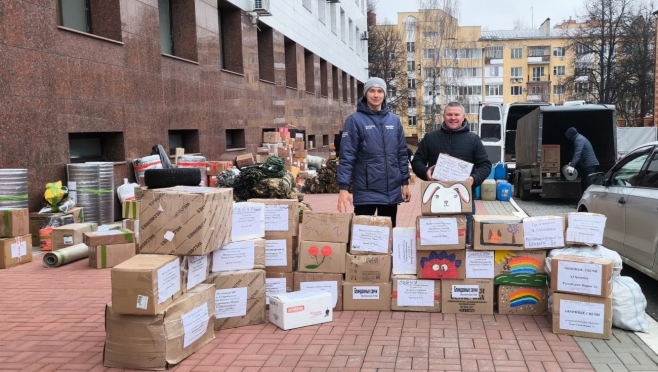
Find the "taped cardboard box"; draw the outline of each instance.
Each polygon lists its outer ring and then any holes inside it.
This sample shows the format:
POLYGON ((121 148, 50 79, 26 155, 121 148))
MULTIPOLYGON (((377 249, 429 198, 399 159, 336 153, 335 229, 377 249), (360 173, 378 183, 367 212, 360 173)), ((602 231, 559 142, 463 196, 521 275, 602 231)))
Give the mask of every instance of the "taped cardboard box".
POLYGON ((305 210, 303 213, 303 228, 301 234, 301 240, 308 241, 330 242, 343 243, 349 243, 350 239, 350 235, 352 218, 352 213, 315 212, 305 210))
POLYGON ((416 227, 406 228, 397 227, 393 229, 392 275, 402 275, 406 274, 411 275, 416 275, 416 227))
POLYGON ((133 231, 136 251, 136 253, 139 253, 139 246, 140 242, 139 235, 139 222, 140 221, 136 220, 127 219, 122 221, 122 228, 128 230, 133 231))
POLYGON ((203 256, 183 256, 181 260, 182 293, 185 293, 202 283, 203 283, 208 279, 211 266, 211 254, 203 256))
POLYGON ((29 218, 29 212, 27 208, 13 209, 6 209, 0 209, 0 238, 6 238, 27 235, 30 233, 29 218))
POLYGON ((209 176, 216 176, 220 174, 224 169, 223 165, 221 162, 217 161, 206 161, 206 175, 209 176))
POLYGON ((54 228, 51 235, 52 243, 52 249, 57 250, 74 245, 84 243, 84 232, 92 232, 97 230, 97 223, 74 223, 76 224, 71 224, 54 228))
POLYGON ((360 216, 355 216, 352 220, 352 233, 351 238, 350 253, 354 255, 370 255, 375 254, 390 255, 392 251, 392 222, 390 217, 360 216))
POLYGON ((5 269, 31 262, 33 257, 33 253, 31 243, 31 236, 29 234, 12 238, 8 238, 0 239, 0 269, 5 269))
POLYGON ((167 255, 139 254, 111 269, 111 280, 113 311, 118 314, 149 315, 155 315, 161 312, 182 294, 181 285, 181 271, 180 260, 178 256, 167 255))
POLYGON ((127 200, 122 203, 122 219, 129 219, 140 220, 139 215, 141 208, 141 200, 127 200))
POLYGON ((391 311, 391 292, 392 290, 390 282, 384 283, 351 283, 345 282, 343 288, 343 311, 357 311, 361 310, 370 311, 391 311))
POLYGON ((266 143, 277 143, 281 142, 281 136, 279 132, 264 132, 263 135, 263 142, 266 143))
POLYGON ((200 285, 179 298, 156 315, 151 316, 122 315, 115 312, 112 302, 106 306, 105 317, 106 338, 103 356, 105 367, 129 369, 140 369, 161 370, 170 368, 179 363, 209 343, 215 338, 213 329, 215 317, 214 290, 213 285, 200 285))
POLYGON ((230 239, 232 224, 233 189, 224 188, 185 187, 177 187, 166 189, 148 190, 142 200, 140 216, 140 253, 150 253, 203 256, 229 243, 230 239))
POLYGON ((418 216, 416 225, 417 231, 417 251, 442 250, 457 250, 466 248, 466 216, 459 215, 445 217, 425 216, 418 216))
POLYGON ((523 227, 524 249, 528 250, 533 249, 546 249, 561 248, 565 246, 565 223, 563 217, 553 216, 543 216, 541 217, 528 217, 523 219, 523 227))
POLYGON ((303 158, 303 159, 307 158, 308 155, 308 151, 304 149, 299 149, 301 150, 295 150, 295 157, 298 158, 303 158))
POLYGON ((551 261, 551 289, 558 292, 580 294, 601 297, 608 297, 612 292, 612 281, 614 260, 606 258, 594 258, 575 256, 559 255, 553 257, 551 261))
POLYGON ((215 331, 252 325, 261 324, 265 322, 266 291, 266 284, 265 271, 258 269, 256 270, 247 270, 213 273, 206 282, 215 286, 215 331))
POLYGON ((346 261, 345 265, 346 271, 345 279, 347 282, 358 283, 386 283, 390 282, 392 260, 390 255, 356 255, 346 254, 346 261))
POLYGON ((263 203, 243 202, 233 204, 232 219, 231 241, 234 242, 264 238, 265 236, 265 207, 263 203))
POLYGON ((128 260, 136 255, 135 243, 128 243, 124 244, 105 245, 97 246, 88 246, 89 254, 89 266, 97 269, 112 268, 128 260))
POLYGON ((346 269, 346 263, 345 258, 347 245, 343 243, 323 242, 305 241, 301 241, 299 246, 298 261, 299 259, 298 271, 303 272, 315 272, 345 274, 346 269))
POLYGON ((512 216, 484 215, 473 215, 473 248, 476 250, 523 250, 524 246, 524 228, 522 219, 512 216))
POLYGON ((546 315, 548 308, 548 286, 536 287, 513 286, 499 285, 497 300, 499 314, 512 315, 546 315))
POLYGON ((324 290, 331 293, 334 306, 333 311, 339 311, 343 310, 343 274, 319 273, 312 273, 294 272, 294 291, 305 290, 324 290))
POLYGON ((132 243, 134 244, 135 241, 133 232, 129 230, 125 229, 119 229, 117 230, 113 230, 90 232, 85 232, 83 235, 83 242, 88 246, 93 246, 112 245, 132 243))
POLYGON ((255 164, 253 154, 249 153, 248 154, 238 155, 236 158, 236 164, 237 168, 241 168, 253 165, 255 164))
POLYGON ((134 190, 135 200, 141 200, 143 196, 146 189, 145 187, 139 186, 135 186, 134 190))
POLYGON ((256 163, 260 164, 264 164, 271 156, 270 154, 262 155, 258 154, 260 155, 256 155, 256 163))
POLYGON ((473 212, 473 206, 472 183, 469 181, 453 182, 441 181, 421 181, 421 193, 422 197, 421 210, 422 215, 430 216, 435 215, 458 214, 467 214, 473 212))
POLYGON ((281 147, 278 147, 277 150, 277 156, 281 158, 287 158, 291 157, 291 151, 289 147, 285 146, 281 147))
POLYGON ((265 269, 265 239, 253 239, 255 240, 237 242, 231 243, 211 253, 211 273, 220 272, 244 270, 265 269))
POLYGON ((475 314, 480 315, 493 314, 494 302, 494 289, 493 280, 485 279, 466 279, 464 280, 442 280, 442 312, 452 314, 475 314))
POLYGON ((272 296, 269 317, 269 321, 284 330, 288 330, 302 327, 330 322, 333 320, 332 301, 332 297, 330 293, 320 290, 315 291, 302 291, 290 293, 283 293, 272 296))
POLYGON ((391 310, 396 311, 429 312, 441 312, 441 280, 420 280, 414 275, 395 275, 393 278, 393 284, 391 304, 391 310))
POLYGON ((478 251, 471 249, 466 249, 464 265, 465 265, 466 279, 494 279, 495 263, 494 251, 478 251))
POLYGON ((81 223, 85 222, 83 208, 81 207, 75 207, 64 213, 30 213, 29 216, 30 232, 29 232, 32 237, 32 246, 40 246, 40 241, 39 230, 45 227, 47 219, 51 217, 57 216, 72 215, 75 223, 81 223))
POLYGON ((248 202, 261 203, 265 205, 265 239, 276 238, 283 238, 293 236, 298 236, 299 230, 299 202, 296 200, 274 199, 249 199, 248 202))
POLYGON ((265 240, 265 269, 267 273, 286 273, 295 271, 297 268, 297 258, 296 254, 297 246, 297 237, 288 237, 284 238, 274 238, 265 240))
POLYGON ((553 292, 553 307, 552 321, 553 333, 580 337, 584 337, 607 340, 611 339, 612 315, 612 296, 606 297, 599 297, 553 292))
POLYGON ((465 250, 439 250, 437 251, 416 251, 417 265, 417 277, 420 279, 465 279, 465 250))
POLYGON ((571 245, 599 245, 603 244, 604 231, 607 218, 605 215, 594 213, 574 212, 565 214, 566 230, 566 244, 571 245))
POLYGON ((542 173, 560 173, 560 145, 550 144, 542 144, 542 159, 541 163, 542 173))
POLYGON ((523 286, 534 287, 542 287, 547 285, 547 276, 545 272, 545 260, 548 252, 544 250, 514 251, 507 251, 499 250, 494 252, 495 256, 494 279, 494 285, 501 285, 523 286))
POLYGON ((270 296, 281 293, 293 292, 294 284, 294 274, 291 272, 283 273, 285 272, 279 272, 275 273, 271 272, 266 272, 266 304, 269 305, 270 303, 270 296))

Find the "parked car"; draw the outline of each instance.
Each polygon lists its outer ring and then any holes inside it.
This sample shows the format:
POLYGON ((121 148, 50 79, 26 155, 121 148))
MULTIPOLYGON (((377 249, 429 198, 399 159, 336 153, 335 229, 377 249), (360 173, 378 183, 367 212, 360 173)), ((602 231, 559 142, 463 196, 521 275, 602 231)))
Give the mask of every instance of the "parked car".
POLYGON ((578 204, 578 211, 604 214, 607 218, 603 242, 605 246, 618 252, 625 263, 653 278, 658 280, 658 140, 640 146, 624 155, 606 174, 596 173, 589 175, 592 185, 586 190, 578 204))

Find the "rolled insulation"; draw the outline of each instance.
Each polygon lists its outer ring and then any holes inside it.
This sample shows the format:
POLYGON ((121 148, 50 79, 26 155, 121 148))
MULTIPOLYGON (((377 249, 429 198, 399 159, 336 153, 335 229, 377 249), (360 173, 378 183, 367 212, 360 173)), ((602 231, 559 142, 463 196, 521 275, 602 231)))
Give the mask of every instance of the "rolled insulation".
POLYGON ((89 253, 88 246, 82 243, 75 245, 58 250, 45 253, 43 259, 44 266, 48 268, 55 268, 83 259, 89 257, 89 253))

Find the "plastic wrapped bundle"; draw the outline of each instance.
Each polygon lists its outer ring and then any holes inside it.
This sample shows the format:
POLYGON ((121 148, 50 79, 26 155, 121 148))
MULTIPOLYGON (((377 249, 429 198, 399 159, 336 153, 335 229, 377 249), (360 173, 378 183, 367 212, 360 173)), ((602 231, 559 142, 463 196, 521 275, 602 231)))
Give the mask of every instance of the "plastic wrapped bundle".
POLYGON ((28 173, 27 169, 0 169, 0 208, 28 208, 28 173))
POLYGON ((323 165, 324 158, 317 156, 308 155, 307 158, 307 162, 309 167, 312 167, 318 170, 322 168, 322 163, 323 165))
POLYGON ((138 180, 144 176, 145 170, 150 169, 161 169, 163 168, 161 160, 159 155, 152 155, 132 160, 136 179, 138 180))
POLYGON ((205 186, 206 182, 206 159, 204 156, 188 155, 182 155, 178 157, 178 168, 199 168, 201 172, 201 182, 200 186, 205 186))

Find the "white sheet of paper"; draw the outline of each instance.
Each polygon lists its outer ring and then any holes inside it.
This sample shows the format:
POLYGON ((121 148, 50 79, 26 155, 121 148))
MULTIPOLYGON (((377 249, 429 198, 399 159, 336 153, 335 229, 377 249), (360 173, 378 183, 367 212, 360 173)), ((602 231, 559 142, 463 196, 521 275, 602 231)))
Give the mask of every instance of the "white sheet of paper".
POLYGON ((334 308, 336 306, 338 297, 338 283, 335 281, 320 281, 316 282, 300 282, 300 290, 323 290, 332 293, 333 304, 334 308))
POLYGON ((479 298, 479 285, 452 285, 452 298, 463 299, 475 299, 479 298))
POLYGON ((232 221, 232 241, 238 241, 264 237, 265 227, 265 211, 264 204, 260 203, 253 203, 246 202, 242 203, 234 203, 232 221))
POLYGON ((435 284, 433 280, 398 280, 397 287, 397 306, 419 306, 430 307, 434 306, 434 294, 435 284))
POLYGON ((595 245, 602 245, 605 226, 607 218, 605 216, 575 215, 568 215, 567 241, 595 245))
POLYGON ((564 237, 564 227, 562 218, 546 219, 530 219, 526 218, 523 222, 524 238, 524 249, 535 249, 558 248, 565 246, 564 237))
POLYGON ((557 276, 558 280, 557 287, 557 291, 575 292, 584 294, 600 296, 602 291, 601 285, 602 281, 602 266, 599 264, 576 262, 558 261, 558 271, 557 276))
POLYGON ((446 218, 424 218, 420 219, 420 245, 451 245, 458 244, 459 242, 457 223, 457 219, 453 217, 446 218))
POLYGON ((560 306, 559 323, 560 329, 600 334, 604 333, 604 315, 605 308, 604 304, 592 303, 568 300, 560 300, 560 306))
POLYGON ((266 278, 266 305, 269 305, 270 301, 270 296, 282 293, 286 293, 286 278, 266 278))
POLYGON ((158 303, 160 304, 164 302, 181 289, 181 280, 180 259, 176 259, 157 270, 158 290, 158 303))
POLYGON ((466 278, 479 279, 494 279, 494 269, 495 265, 494 258, 494 251, 476 251, 466 250, 466 278))
POLYGON ((445 154, 440 154, 433 172, 432 178, 439 181, 465 181, 471 175, 473 164, 445 154))
POLYGON ((239 270, 248 270, 253 269, 255 258, 255 245, 253 241, 247 241, 243 242, 237 242, 231 243, 217 250, 213 251, 213 257, 212 272, 217 272, 239 270))
POLYGON ((201 283, 207 279, 208 269, 208 256, 187 256, 188 268, 188 274, 187 278, 186 289, 189 290, 201 283))
POLYGON ((416 275, 416 228, 393 228, 393 254, 392 263, 393 267, 392 271, 394 275, 403 274, 407 274, 416 275))
POLYGON ((183 347, 186 348, 201 337, 208 329, 209 316, 207 303, 204 303, 181 316, 182 325, 183 325, 184 340, 183 347))
POLYGON ((353 225, 352 236, 352 249, 364 252, 382 253, 384 254, 388 253, 390 234, 390 229, 386 227, 363 225, 353 225))
POLYGON ((248 290, 245 286, 241 288, 236 288, 216 290, 215 295, 216 317, 217 319, 234 317, 245 316, 247 312, 247 296, 248 290))
POLYGON ((288 266, 287 257, 287 240, 265 240, 265 267, 288 266))
POLYGON ((352 298, 355 300, 378 300, 380 295, 379 290, 379 286, 354 286, 353 289, 352 298))
POLYGON ((269 205, 265 204, 265 231, 289 231, 289 222, 288 218, 289 214, 289 205, 269 205))

